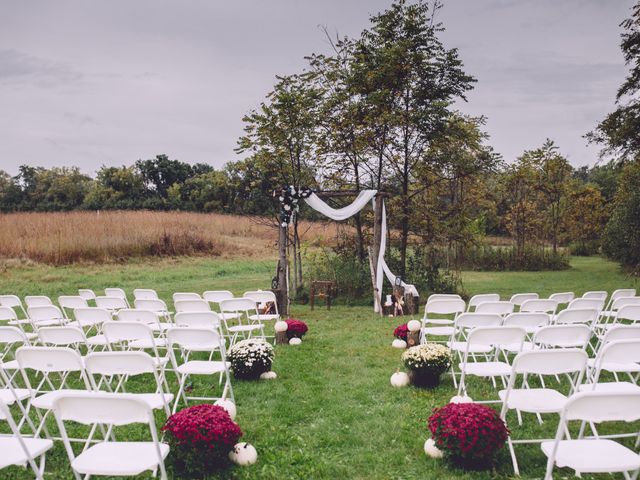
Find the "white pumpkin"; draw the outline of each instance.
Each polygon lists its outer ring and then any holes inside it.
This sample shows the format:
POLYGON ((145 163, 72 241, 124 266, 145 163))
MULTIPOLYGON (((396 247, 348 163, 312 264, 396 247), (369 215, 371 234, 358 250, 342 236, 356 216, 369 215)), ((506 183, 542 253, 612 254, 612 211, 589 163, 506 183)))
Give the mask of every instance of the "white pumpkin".
POLYGON ((250 444, 243 442, 237 443, 229 453, 229 457, 232 462, 238 465, 243 466, 250 465, 256 463, 257 459, 257 452, 255 448, 250 444))
POLYGON ((299 345, 302 343, 302 339, 301 339, 297 337, 294 337, 290 339, 289 342, 290 345, 299 345))
POLYGON ((266 371, 268 372, 265 372, 260 375, 260 379, 267 380, 271 380, 277 378, 277 376, 276 372, 270 371, 266 371))
POLYGON ((430 439, 427 439, 424 445, 424 450, 426 454, 426 455, 432 458, 442 458, 443 456, 443 452, 439 449, 437 447, 434 440, 432 438, 428 438, 430 439))
POLYGON ((288 328, 288 324, 284 321, 277 321, 274 326, 275 331, 278 332, 285 332, 288 328))
POLYGON ((410 383, 410 378, 406 372, 400 372, 399 370, 390 377, 390 382, 393 387, 399 388, 408 386, 410 383))
POLYGON ((421 322, 417 320, 412 320, 407 323, 408 330, 412 332, 415 332, 420 330, 422 326, 421 322))
POLYGON ((235 419, 237 413, 237 409, 235 403, 232 401, 228 399, 219 399, 214 402, 214 405, 220 406, 221 407, 227 411, 232 420, 235 419))
POLYGON ((407 342, 401 339, 394 339, 391 344, 393 348, 405 349, 407 346, 407 342))
POLYGON ((458 404, 465 403, 473 403, 473 399, 470 397, 465 395, 459 396, 455 395, 457 396, 453 396, 450 400, 450 403, 458 404))

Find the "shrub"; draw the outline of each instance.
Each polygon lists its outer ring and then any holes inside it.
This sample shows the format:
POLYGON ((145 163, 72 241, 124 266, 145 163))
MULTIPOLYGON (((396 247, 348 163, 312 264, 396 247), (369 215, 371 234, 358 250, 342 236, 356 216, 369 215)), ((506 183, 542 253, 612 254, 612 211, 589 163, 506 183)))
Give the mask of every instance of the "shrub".
POLYGON ((288 326, 286 333, 288 339, 295 338, 301 338, 305 335, 308 330, 308 326, 303 322, 299 320, 295 319, 289 319, 285 320, 288 326))
POLYGON ((444 345, 435 343, 428 343, 408 348, 402 355, 402 360, 404 364, 410 371, 410 376, 414 385, 420 387, 432 387, 439 384, 440 377, 451 365, 451 352, 449 348, 444 345))
POLYGON ((336 252, 328 248, 305 250, 305 267, 307 271, 307 275, 310 280, 325 280, 337 282, 335 292, 340 299, 349 303, 363 299, 372 300, 371 281, 368 262, 361 263, 353 251, 340 250, 336 252))
POLYGON ((226 466, 229 462, 228 455, 243 433, 240 428, 222 407, 209 404, 202 404, 186 408, 170 416, 161 430, 167 434, 172 459, 176 470, 184 476, 202 478, 219 468, 226 466))
POLYGON ((256 379, 264 372, 270 371, 274 355, 273 347, 268 343, 263 340, 253 339, 248 339, 239 342, 229 349, 227 360, 230 362, 234 377, 242 379, 256 379))
POLYGON ((394 337, 395 337, 402 340, 407 341, 408 332, 408 328, 406 323, 405 323, 401 325, 400 325, 395 328, 393 333, 394 337))
POLYGON ((504 423, 496 411, 483 405, 470 403, 455 404, 451 403, 441 408, 435 409, 428 420, 428 426, 437 447, 442 450, 445 457, 460 467, 471 469, 482 469, 490 466, 495 455, 504 445, 507 439, 509 432, 504 423))

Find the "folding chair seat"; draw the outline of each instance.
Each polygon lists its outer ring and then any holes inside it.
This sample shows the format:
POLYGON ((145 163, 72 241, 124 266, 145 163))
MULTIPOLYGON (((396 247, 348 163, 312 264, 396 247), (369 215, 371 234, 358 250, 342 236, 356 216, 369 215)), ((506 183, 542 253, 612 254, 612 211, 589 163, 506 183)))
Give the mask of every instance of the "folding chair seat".
POLYGON ((219 398, 226 399, 228 395, 234 401, 229 369, 230 365, 226 360, 226 350, 224 338, 212 330, 206 329, 184 328, 177 327, 170 329, 167 333, 167 338, 170 346, 169 350, 173 367, 179 378, 179 390, 176 396, 172 412, 176 412, 181 399, 187 406, 189 400, 215 400, 219 398), (190 375, 213 375, 215 374, 223 375, 225 381, 221 397, 201 397, 187 396, 185 392, 186 383, 190 375), (209 353, 209 360, 189 360, 190 355, 195 352, 204 352, 209 353), (184 361, 178 365, 175 349, 179 350, 184 361), (219 353, 221 360, 212 360, 214 353, 219 353))
POLYGON ((476 308, 476 313, 498 314, 502 317, 506 316, 514 311, 514 306, 511 302, 505 301, 493 301, 489 302, 484 302, 479 304, 476 308))
POLYGON ((152 289, 133 289, 134 301, 134 305, 136 300, 151 300, 160 299, 156 291, 152 289))
POLYGON ((427 340, 429 336, 443 336, 450 337, 454 332, 453 325, 456 317, 467 309, 464 300, 457 298, 449 297, 451 298, 438 298, 428 301, 425 306, 424 315, 422 319, 421 340, 423 343, 427 340), (438 317, 434 315, 452 315, 453 319, 438 317), (436 326, 428 326, 430 325, 438 325, 436 326))
POLYGON ((87 308, 88 306, 87 300, 80 296, 58 296, 58 303, 65 318, 69 320, 74 320, 73 311, 77 308, 87 308))
POLYGON ((45 461, 45 453, 53 447, 53 441, 49 439, 31 438, 22 435, 12 416, 7 403, 0 397, 0 419, 7 422, 12 433, 12 437, 4 436, 0 436, 0 469, 13 465, 22 466, 26 467, 28 465, 32 470, 36 478, 40 480, 44 479, 45 461), (35 461, 40 458, 38 463, 35 461))
POLYGON ((532 312, 547 313, 554 315, 558 307, 558 302, 554 300, 548 299, 531 299, 523 302, 520 307, 520 312, 527 312, 534 313, 532 312))
POLYGON ((7 307, 13 309, 15 312, 17 308, 21 312, 23 317, 27 317, 26 311, 19 297, 15 295, 0 295, 0 307, 7 307))
POLYGON ((508 362, 508 358, 504 355, 504 361, 500 360, 501 346, 511 344, 522 344, 526 335, 526 331, 520 327, 493 326, 495 327, 476 327, 468 333, 467 344, 462 361, 458 365, 461 375, 458 391, 458 396, 467 396, 467 392, 465 380, 467 376, 490 377, 495 387, 495 377, 500 377, 506 387, 505 378, 511 374, 511 366, 508 362), (493 351, 485 357, 486 361, 475 361, 473 350, 478 345, 482 346, 489 345, 493 346, 493 351))
POLYGON ((91 289, 79 289, 78 291, 78 295, 85 299, 87 302, 91 301, 95 301, 96 296, 95 292, 91 289))
POLYGON ((512 296, 509 301, 515 305, 516 307, 520 308, 523 303, 528 300, 532 300, 540 298, 538 297, 540 296, 536 293, 519 293, 512 295, 512 296))
POLYGON ((555 293, 550 295, 548 299, 556 301, 559 305, 564 304, 569 304, 575 297, 575 296, 574 292, 562 292, 558 293, 555 293))
POLYGON ((477 307, 480 304, 484 302, 496 302, 501 300, 499 294, 478 294, 473 296, 472 296, 468 303, 467 308, 467 312, 471 312, 473 308, 477 307))
POLYGON ((29 340, 33 340, 37 338, 37 334, 33 332, 27 332, 24 328, 25 325, 30 325, 30 319, 18 319, 16 312, 12 308, 8 307, 0 306, 0 322, 6 322, 6 325, 10 326, 14 326, 20 329, 26 336, 29 340))
POLYGON ((257 291, 248 291, 243 294, 244 298, 249 298, 255 302, 257 306, 258 314, 249 316, 251 320, 270 321, 276 321, 280 319, 280 315, 278 311, 277 300, 275 294, 270 291, 265 291, 259 290, 257 291), (260 313, 264 309, 270 308, 270 305, 275 313, 260 313))
POLYGON ((59 308, 53 305, 46 305, 44 306, 36 306, 28 307, 27 310, 31 325, 34 331, 41 327, 63 325, 67 323, 67 320, 64 316, 59 308))
POLYGON ((198 300, 202 300, 202 298, 199 293, 191 292, 177 292, 172 295, 172 299, 174 303, 178 301, 198 300))
POLYGON ((104 296, 109 297, 114 297, 122 299, 125 303, 126 305, 127 306, 123 308, 130 308, 130 305, 125 291, 121 288, 105 288, 104 292, 104 296))
POLYGON ((155 312, 159 316, 166 319, 168 321, 170 321, 172 312, 170 312, 166 304, 163 300, 159 299, 136 299, 134 302, 135 309, 140 310, 149 310, 155 312))
POLYGON ((152 411, 146 402, 139 398, 126 394, 96 392, 82 394, 64 395, 57 399, 54 405, 55 416, 70 463, 75 475, 79 479, 80 475, 131 476, 139 475, 148 470, 155 473, 159 468, 161 480, 167 479, 164 461, 169 452, 169 445, 159 441, 155 420, 152 411), (64 421, 71 421, 85 425, 112 425, 147 424, 153 441, 102 441, 85 449, 77 457, 71 446, 64 421))
POLYGON ((25 296, 25 303, 27 308, 32 307, 52 306, 53 304, 50 298, 46 296, 42 296, 25 296))
POLYGON ((221 320, 217 312, 210 311, 208 312, 181 312, 176 314, 174 320, 177 327, 207 329, 211 329, 217 332, 220 331, 221 325, 221 320))
POLYGON ((590 383, 586 383, 579 388, 584 391, 594 390, 601 391, 619 391, 640 390, 640 386, 637 384, 640 373, 640 338, 632 338, 630 339, 609 341, 603 344, 595 359, 588 360, 589 379, 590 383), (615 382, 600 382, 600 378, 603 371, 609 372, 613 374, 615 382), (622 374, 626 374, 630 381, 621 381, 618 376, 622 374))
MULTIPOLYGON (((521 412, 536 414, 541 424, 541 414, 555 413, 560 414, 569 397, 559 391, 551 388, 531 388, 528 384, 527 375, 543 375, 568 375, 570 384, 570 395, 581 382, 584 373, 588 356, 583 350, 569 349, 557 350, 553 349, 523 352, 519 353, 513 361, 512 368, 507 388, 499 391, 499 396, 502 402, 501 417, 507 424, 507 411, 516 409, 518 416, 518 423, 522 426, 522 419, 521 412), (518 375, 522 377, 522 383, 521 388, 517 388, 516 383, 518 375)), ((529 439, 513 440, 511 434, 507 439, 515 474, 519 476, 519 470, 513 444, 522 443, 542 443, 543 439, 529 439)))
POLYGON ((130 308, 126 300, 120 297, 114 296, 97 296, 95 300, 96 304, 98 308, 104 309, 114 314, 120 310, 130 308))
POLYGON ((110 393, 130 393, 136 397, 144 400, 151 409, 163 409, 168 416, 170 412, 170 404, 175 397, 165 389, 154 358, 146 352, 140 351, 111 351, 107 352, 96 352, 88 354, 84 360, 86 372, 93 389, 98 392, 103 385, 110 393), (153 376, 155 383, 155 392, 143 393, 138 392, 134 393, 127 392, 126 383, 130 378, 148 373, 153 376), (99 377, 98 382, 95 377, 99 377))
POLYGON ((234 344, 239 336, 246 338, 250 338, 256 334, 261 338, 265 338, 264 331, 264 326, 261 320, 256 319, 257 311, 256 304, 253 300, 246 298, 233 298, 235 299, 223 300, 220 304, 221 314, 224 326, 227 334, 231 339, 230 345, 234 344), (228 320, 228 314, 232 314, 236 318, 238 323, 229 327, 228 320))
POLYGON ((117 314, 117 320, 127 322, 136 322, 146 324, 155 332, 163 332, 172 326, 172 324, 160 321, 160 319, 154 311, 137 309, 122 309, 117 314))
POLYGON ((554 466, 571 468, 577 473, 623 473, 626 479, 632 479, 632 473, 640 469, 640 456, 632 450, 613 440, 604 438, 583 438, 581 434, 577 439, 563 439, 569 430, 568 423, 574 420, 591 423, 611 421, 631 422, 640 419, 640 392, 577 392, 567 400, 563 409, 554 441, 543 442, 540 447, 548 459, 545 480, 551 480, 554 466))

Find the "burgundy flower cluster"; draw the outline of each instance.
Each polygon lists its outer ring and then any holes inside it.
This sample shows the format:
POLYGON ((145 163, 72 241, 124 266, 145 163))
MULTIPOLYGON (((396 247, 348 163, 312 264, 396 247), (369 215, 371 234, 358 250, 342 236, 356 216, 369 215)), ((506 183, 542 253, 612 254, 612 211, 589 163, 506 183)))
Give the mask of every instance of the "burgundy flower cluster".
POLYGON ((508 430, 497 412, 491 408, 483 405, 470 403, 455 404, 451 403, 434 410, 428 421, 428 426, 437 447, 451 460, 458 465, 467 468, 488 468, 496 452, 504 446, 509 434, 508 430))
POLYGON ((288 324, 288 327, 286 333, 289 339, 296 337, 301 339, 308 330, 308 326, 303 322, 299 320, 295 319, 288 319, 284 321, 288 324))
POLYGON ((407 325, 406 323, 396 327, 393 333, 394 337, 395 337, 402 340, 407 341, 408 329, 407 325))
POLYGON ((242 435, 241 429, 231 418, 224 408, 210 404, 201 404, 186 408, 170 416, 161 431, 167 432, 173 458, 177 468, 191 475, 202 476, 228 463, 228 454, 242 435))

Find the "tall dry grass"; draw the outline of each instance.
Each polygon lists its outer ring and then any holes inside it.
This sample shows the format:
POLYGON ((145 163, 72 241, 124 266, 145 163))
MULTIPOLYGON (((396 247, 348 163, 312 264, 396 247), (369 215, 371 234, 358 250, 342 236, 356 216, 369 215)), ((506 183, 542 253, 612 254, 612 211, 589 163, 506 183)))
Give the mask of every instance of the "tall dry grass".
MULTIPOLYGON (((130 257, 191 255, 234 256, 276 256, 277 231, 267 219, 229 215, 176 212, 128 211, 109 211, 105 212, 26 213, 0 214, 0 258, 30 260, 48 264, 61 265, 82 262, 93 262, 98 263, 123 261, 130 257)), ((332 242, 336 235, 336 225, 331 223, 302 222, 300 231, 304 233, 304 240, 323 244, 332 242)))

